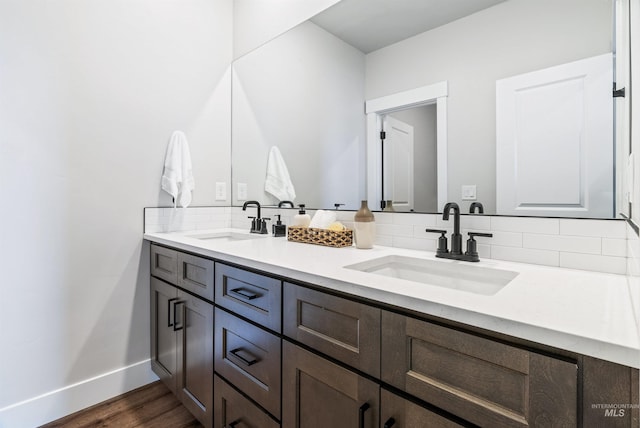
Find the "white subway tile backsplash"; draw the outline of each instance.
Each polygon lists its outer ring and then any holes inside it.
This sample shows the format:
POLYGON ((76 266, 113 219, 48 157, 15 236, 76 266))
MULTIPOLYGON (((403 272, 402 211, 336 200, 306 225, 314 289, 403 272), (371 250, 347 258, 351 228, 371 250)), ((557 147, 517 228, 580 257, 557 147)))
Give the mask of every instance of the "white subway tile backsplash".
POLYGON ((437 245, 436 240, 415 238, 408 237, 394 236, 392 239, 392 246, 397 247, 409 249, 429 251, 435 252, 437 245))
MULTIPOLYGON (((373 214, 375 219, 376 224, 393 224, 393 216, 394 214, 390 212, 377 212, 373 214)), ((350 219, 353 220, 353 214, 350 219)))
POLYGON ((622 257, 617 257, 597 255, 590 255, 573 253, 561 252, 560 255, 560 267, 578 269, 591 271, 604 272, 618 274, 626 274, 627 265, 626 258, 622 257))
POLYGON ((559 234, 559 219, 538 218, 516 217, 504 217, 491 217, 491 230, 496 231, 519 232, 525 233, 548 234, 559 234))
POLYGON ((461 217, 461 227, 465 229, 471 229, 475 231, 491 231, 491 218, 487 216, 471 215, 466 215, 461 217))
POLYGON ((375 241, 375 245, 386 246, 393 246, 393 237, 391 236, 385 236, 377 235, 375 241))
MULTIPOLYGON (((477 237, 475 238, 478 243, 482 243, 486 245, 494 246, 495 245, 500 246, 519 247, 523 247, 523 234, 521 233, 512 232, 492 231, 493 237, 477 237)), ((463 235, 467 236, 469 230, 463 230, 463 235)), ((474 229, 473 231, 483 232, 482 230, 478 230, 474 229)))
POLYGON ((602 247, 600 238, 556 235, 549 235, 525 233, 523 236, 523 248, 551 250, 591 254, 601 254, 602 247))
POLYGON ((376 222, 376 233, 381 235, 396 236, 406 236, 410 237, 413 236, 413 226, 409 225, 380 224, 376 222))
MULTIPOLYGON (((625 273, 640 275, 640 240, 624 220, 558 219, 472 215, 462 215, 461 220, 461 231, 465 247, 469 231, 488 232, 493 234, 492 238, 477 237, 480 259, 491 258, 510 261, 624 274, 625 273)), ((145 232, 163 232, 212 229, 230 227, 243 229, 251 226, 247 215, 255 215, 255 208, 245 212, 239 207, 196 207, 187 209, 179 208, 145 208, 145 232)), ((441 215, 431 214, 376 212, 376 245, 390 246, 427 251, 436 251, 438 234, 424 232, 426 228, 446 230, 449 241, 453 226, 453 217, 448 221, 442 221, 441 215)), ((279 209, 270 207, 262 209, 263 217, 270 217, 275 222, 275 214, 281 214, 283 223, 290 225, 298 209, 279 209)), ((336 214, 339 221, 352 230, 355 211, 338 210, 336 214)), ((307 210, 312 217, 316 210, 307 210)))
POLYGON ((434 214, 403 213, 394 213, 392 218, 394 224, 403 225, 413 225, 422 227, 427 228, 431 227, 435 227, 438 216, 434 214))
POLYGON ((621 221, 609 220, 572 219, 571 219, 560 219, 560 234, 565 235, 601 237, 624 239, 626 238, 626 227, 625 222, 621 221))
POLYGON ((497 246, 491 246, 491 258, 501 260, 527 263, 550 266, 559 266, 559 252, 555 251, 521 248, 497 246))
POLYGON ((602 238, 602 255, 610 256, 623 257, 627 257, 627 239, 616 239, 602 238))

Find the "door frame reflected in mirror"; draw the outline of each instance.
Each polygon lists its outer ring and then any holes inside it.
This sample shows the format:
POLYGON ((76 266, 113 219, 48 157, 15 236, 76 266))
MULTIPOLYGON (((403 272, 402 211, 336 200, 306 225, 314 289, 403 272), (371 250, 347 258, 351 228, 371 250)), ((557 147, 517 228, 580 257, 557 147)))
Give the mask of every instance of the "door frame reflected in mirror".
POLYGON ((365 101, 365 108, 367 127, 367 163, 367 197, 370 203, 383 201, 382 168, 382 143, 380 137, 380 132, 384 115, 401 110, 432 104, 436 104, 437 116, 436 120, 437 158, 437 206, 439 212, 447 201, 447 158, 448 154, 447 135, 447 109, 448 81, 444 81, 365 101))

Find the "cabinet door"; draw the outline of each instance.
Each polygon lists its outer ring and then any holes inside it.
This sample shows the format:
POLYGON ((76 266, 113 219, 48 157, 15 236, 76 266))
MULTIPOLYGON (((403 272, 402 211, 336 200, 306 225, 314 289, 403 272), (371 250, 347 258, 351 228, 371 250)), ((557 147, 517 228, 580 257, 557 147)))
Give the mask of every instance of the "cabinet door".
POLYGON ((170 390, 176 393, 177 389, 175 376, 177 368, 176 353, 176 334, 174 330, 175 316, 175 306, 178 300, 176 288, 155 278, 151 277, 150 281, 150 298, 151 306, 150 310, 151 316, 150 322, 151 328, 151 365, 153 370, 167 386, 170 390))
POLYGON ((462 428, 464 426, 442 416, 390 392, 382 388, 381 393, 381 428, 412 428, 416 427, 427 428, 462 428))
POLYGON ((213 387, 213 305, 187 293, 180 291, 178 295, 179 299, 176 312, 177 336, 178 396, 188 410, 206 427, 211 427, 212 423, 213 387))
POLYGON ((284 287, 284 307, 288 309, 283 314, 283 329, 285 335, 327 355, 375 377, 379 377, 380 371, 380 310, 370 306, 285 282, 284 287))
POLYGON ((435 406, 480 426, 501 427, 557 426, 577 426, 578 368, 576 363, 549 357, 481 337, 401 315, 383 311, 382 318, 382 348, 386 350, 382 355, 382 380, 435 406))
POLYGON ((379 389, 378 385, 353 372, 288 342, 283 340, 283 404, 282 427, 287 428, 325 428, 329 427, 352 428, 373 428, 378 426, 379 406, 379 389))

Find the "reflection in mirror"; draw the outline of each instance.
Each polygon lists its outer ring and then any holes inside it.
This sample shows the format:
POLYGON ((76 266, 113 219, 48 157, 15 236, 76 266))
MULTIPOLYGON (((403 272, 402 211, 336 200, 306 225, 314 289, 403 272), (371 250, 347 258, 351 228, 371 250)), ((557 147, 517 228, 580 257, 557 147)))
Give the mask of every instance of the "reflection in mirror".
MULTIPOLYGON (((405 195, 384 197, 381 188, 374 202, 369 196, 372 186, 381 186, 381 176, 372 181, 368 162, 365 170, 366 129, 363 102, 444 81, 448 82, 447 127, 448 158, 446 162, 447 200, 457 202, 466 213, 473 201, 483 202, 485 214, 496 214, 496 81, 514 76, 612 52, 612 2, 599 0, 511 0, 486 3, 469 0, 447 1, 434 10, 430 1, 393 0, 393 13, 406 14, 388 22, 409 23, 409 17, 432 15, 447 16, 453 6, 484 4, 470 12, 450 16, 435 27, 401 41, 379 42, 376 46, 355 48, 347 43, 350 27, 359 26, 358 39, 366 40, 394 30, 366 23, 371 15, 384 15, 385 10, 375 10, 377 1, 367 0, 367 7, 348 8, 355 0, 344 0, 309 21, 244 56, 234 63, 232 163, 234 190, 238 183, 248 183, 248 198, 267 204, 278 204, 263 191, 267 152, 271 146, 279 146, 298 194, 295 202, 316 208, 331 208, 336 203, 345 203, 347 209, 357 209, 359 199, 369 199, 370 208, 376 208, 382 199, 392 199, 396 210, 403 209, 401 199, 406 199, 406 209, 410 209, 408 182, 390 184, 385 181, 384 193, 395 187, 404 189, 405 195), (466 185, 477 186, 476 200, 462 200, 462 187, 466 185)), ((418 212, 440 211, 441 207, 433 207, 433 176, 433 152, 429 163, 413 159, 413 209, 418 212)), ((234 196, 234 205, 243 203, 234 196)), ((414 143, 414 158, 419 154, 414 143)))
MULTIPOLYGON (((247 199, 256 200, 265 205, 277 205, 279 201, 264 191, 267 158, 271 146, 280 148, 296 193, 295 204, 303 203, 310 207, 332 207, 337 203, 344 204, 344 209, 357 209, 365 191, 365 166, 364 79, 364 54, 312 23, 305 22, 233 63, 232 136, 232 161, 233 183, 247 183, 247 199)), ((243 204, 234 194, 234 205, 243 204)))
POLYGON ((385 137, 382 143, 382 198, 387 204, 391 203, 394 211, 436 212, 438 208, 437 189, 437 167, 436 163, 437 155, 437 110, 435 104, 420 106, 392 112, 382 116, 382 127, 385 133, 385 137))

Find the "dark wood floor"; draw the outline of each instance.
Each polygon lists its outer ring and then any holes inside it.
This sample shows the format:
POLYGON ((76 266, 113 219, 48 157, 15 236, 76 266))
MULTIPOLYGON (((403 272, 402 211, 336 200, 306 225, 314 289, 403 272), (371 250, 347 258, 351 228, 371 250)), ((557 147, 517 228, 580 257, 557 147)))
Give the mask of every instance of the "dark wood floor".
POLYGON ((169 428, 192 427, 203 427, 200 423, 193 417, 164 384, 158 381, 98 404, 42 426, 41 428, 63 427, 68 428, 95 427, 131 428, 138 427, 169 428))

